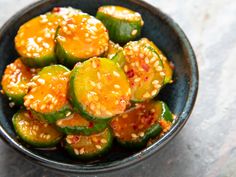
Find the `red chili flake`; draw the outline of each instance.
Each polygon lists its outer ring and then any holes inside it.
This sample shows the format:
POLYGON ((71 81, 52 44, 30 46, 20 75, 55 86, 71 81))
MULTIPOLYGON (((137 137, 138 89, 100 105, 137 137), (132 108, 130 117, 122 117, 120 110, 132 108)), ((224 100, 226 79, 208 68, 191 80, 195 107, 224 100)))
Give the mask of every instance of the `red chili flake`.
POLYGON ((73 20, 71 18, 66 21, 68 25, 69 24, 73 24, 73 20))
POLYGON ((54 7, 52 11, 57 13, 60 12, 61 8, 60 10, 60 7, 55 7, 55 9, 54 7))
POLYGON ((33 115, 31 111, 28 111, 30 119, 31 118, 33 118, 33 115))
POLYGON ((130 78, 134 77, 134 70, 132 69, 128 71, 127 72, 126 74, 128 78, 130 78))
POLYGON ((94 123, 93 122, 89 122, 89 123, 88 127, 91 128, 95 127, 94 126, 94 123))
POLYGON ((175 66, 173 62, 171 62, 169 63, 172 70, 174 70, 175 66))
POLYGON ((134 131, 135 130, 139 129, 138 128, 138 127, 135 123, 133 126, 134 131))
POLYGON ((148 80, 148 76, 147 75, 144 79, 144 81, 147 81, 148 80))
POLYGON ((143 63, 141 65, 143 69, 147 72, 149 70, 149 66, 147 64, 143 63))
POLYGON ((81 136, 75 136, 75 134, 71 140, 73 145, 74 144, 77 143, 79 141, 80 137, 81 136))

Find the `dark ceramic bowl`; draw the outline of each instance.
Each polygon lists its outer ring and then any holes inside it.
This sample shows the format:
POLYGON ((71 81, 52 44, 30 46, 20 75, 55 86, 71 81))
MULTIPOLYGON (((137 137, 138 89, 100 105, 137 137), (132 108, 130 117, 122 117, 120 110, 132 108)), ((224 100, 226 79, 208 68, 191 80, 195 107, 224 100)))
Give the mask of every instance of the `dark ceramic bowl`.
POLYGON ((51 168, 63 171, 77 173, 94 173, 111 171, 130 166, 138 162, 143 162, 144 159, 156 152, 175 136, 181 130, 188 118, 194 105, 197 93, 198 85, 198 72, 197 65, 194 53, 190 44, 184 33, 180 28, 171 18, 164 14, 158 9, 142 1, 133 0, 60 0, 43 0, 25 8, 12 17, 0 30, 0 77, 2 77, 3 72, 7 64, 13 61, 18 55, 14 48, 14 38, 19 27, 28 20, 38 15, 49 11, 56 6, 72 6, 90 14, 95 15, 99 6, 108 4, 125 6, 141 13, 145 24, 141 35, 154 41, 173 63, 175 64, 174 83, 165 87, 160 94, 160 99, 165 101, 173 112, 178 118, 171 130, 160 139, 150 146, 140 151, 136 152, 127 151, 121 148, 115 148, 105 157, 96 161, 88 163, 79 162, 72 159, 61 149, 54 151, 45 151, 33 149, 18 140, 14 131, 11 120, 12 116, 16 110, 9 108, 8 101, 4 96, 0 95, 0 133, 3 140, 13 148, 32 161, 51 168))

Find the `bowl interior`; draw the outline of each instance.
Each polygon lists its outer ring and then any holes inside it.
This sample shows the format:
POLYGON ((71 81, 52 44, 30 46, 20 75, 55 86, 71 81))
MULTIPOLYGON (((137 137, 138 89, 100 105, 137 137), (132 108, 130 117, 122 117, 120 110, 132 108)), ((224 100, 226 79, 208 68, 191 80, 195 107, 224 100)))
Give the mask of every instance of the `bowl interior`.
MULTIPOLYGON (((7 64, 13 61, 18 55, 14 47, 14 38, 19 28, 23 23, 36 16, 51 10, 54 6, 69 6, 80 9, 83 11, 95 16, 99 6, 111 4, 124 6, 139 12, 142 16, 145 23, 142 33, 142 37, 146 37, 154 41, 157 45, 167 56, 169 60, 173 62, 175 66, 174 79, 174 83, 165 87, 161 92, 159 98, 167 103, 172 111, 179 118, 170 132, 166 134, 163 138, 151 146, 151 151, 155 151, 160 148, 163 143, 182 126, 190 113, 196 93, 197 87, 197 68, 191 48, 184 35, 174 22, 158 10, 146 4, 146 3, 134 0, 126 1, 128 0, 98 0, 69 0, 50 0, 39 2, 24 9, 18 13, 6 23, 0 32, 0 76, 2 77, 3 72, 7 64), (191 94, 191 99, 190 101, 190 92, 195 92, 191 94), (183 116, 183 110, 187 114, 183 116)), ((135 151, 127 151, 115 145, 112 151, 107 155, 104 158, 88 163, 79 162, 71 158, 61 149, 54 151, 44 151, 33 149, 16 139, 16 135, 13 129, 11 121, 12 116, 17 109, 11 109, 8 105, 8 99, 0 94, 0 123, 5 133, 9 135, 8 143, 9 143, 18 149, 25 149, 20 151, 26 153, 35 159, 40 159, 47 163, 47 160, 61 164, 68 164, 72 165, 77 164, 78 168, 83 167, 83 168, 88 167, 99 166, 106 169, 106 165, 116 163, 122 163, 122 160, 137 161, 137 154, 139 155, 142 153, 135 151)), ((146 153, 147 149, 141 152, 146 153)))

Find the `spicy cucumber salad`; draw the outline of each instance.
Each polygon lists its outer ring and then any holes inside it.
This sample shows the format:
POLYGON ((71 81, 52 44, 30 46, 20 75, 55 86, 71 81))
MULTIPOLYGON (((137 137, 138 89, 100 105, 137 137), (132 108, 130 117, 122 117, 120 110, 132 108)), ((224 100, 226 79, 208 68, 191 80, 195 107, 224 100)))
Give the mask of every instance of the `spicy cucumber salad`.
POLYGON ((172 78, 174 66, 152 40, 141 36, 144 23, 141 14, 125 7, 109 5, 110 6, 100 6, 95 17, 79 10, 69 7, 56 7, 51 11, 29 20, 20 27, 15 37, 15 48, 20 56, 6 67, 1 82, 2 92, 9 100, 9 107, 15 106, 19 109, 12 118, 12 122, 19 141, 35 148, 62 147, 71 156, 79 160, 95 159, 109 152, 113 146, 135 150, 145 148, 151 140, 161 138, 171 127, 175 118, 167 104, 157 98, 158 94, 164 86, 173 82, 172 78))

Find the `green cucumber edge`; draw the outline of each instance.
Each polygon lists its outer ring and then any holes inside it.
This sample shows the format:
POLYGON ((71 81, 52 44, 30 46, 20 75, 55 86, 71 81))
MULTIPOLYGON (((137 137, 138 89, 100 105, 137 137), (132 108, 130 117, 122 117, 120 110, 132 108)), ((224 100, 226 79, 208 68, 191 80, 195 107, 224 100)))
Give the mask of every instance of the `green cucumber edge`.
POLYGON ((111 130, 108 126, 103 132, 107 130, 108 130, 108 135, 109 135, 107 139, 107 144, 104 148, 93 153, 76 155, 74 152, 73 148, 71 148, 71 147, 66 141, 65 144, 65 150, 74 158, 82 160, 91 160, 95 158, 99 157, 105 154, 111 149, 113 142, 113 135, 111 130))
POLYGON ((25 136, 21 134, 18 128, 17 127, 16 117, 22 112, 26 110, 25 109, 21 109, 23 110, 20 110, 12 116, 14 117, 12 119, 13 126, 18 137, 26 143, 36 148, 44 148, 53 147, 57 145, 60 141, 62 139, 63 135, 59 136, 58 138, 51 142, 43 143, 45 142, 36 142, 31 140, 25 136))
POLYGON ((108 30, 109 34, 109 38, 114 42, 117 43, 124 44, 130 41, 134 40, 140 36, 141 36, 141 31, 142 27, 141 20, 137 21, 129 21, 121 19, 116 19, 116 18, 106 14, 98 11, 96 15, 96 18, 100 20, 105 25, 108 30), (134 35, 131 34, 133 30, 137 30, 137 33, 134 35), (118 29, 118 31, 117 31, 113 29, 118 29), (124 33, 122 34, 119 33, 124 33))

